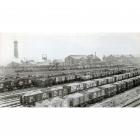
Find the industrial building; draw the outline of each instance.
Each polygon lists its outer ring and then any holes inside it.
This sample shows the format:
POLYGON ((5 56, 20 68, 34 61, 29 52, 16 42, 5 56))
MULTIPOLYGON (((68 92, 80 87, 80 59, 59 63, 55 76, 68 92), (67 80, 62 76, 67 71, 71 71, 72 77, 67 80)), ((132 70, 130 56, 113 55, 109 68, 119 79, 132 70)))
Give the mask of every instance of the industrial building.
POLYGON ((102 60, 100 58, 95 55, 97 54, 93 55, 92 54, 90 55, 70 55, 65 58, 65 64, 68 65, 85 65, 99 62, 102 60))
POLYGON ((103 57, 103 61, 111 64, 138 64, 140 61, 139 57, 136 57, 132 55, 108 55, 110 56, 105 56, 103 57))

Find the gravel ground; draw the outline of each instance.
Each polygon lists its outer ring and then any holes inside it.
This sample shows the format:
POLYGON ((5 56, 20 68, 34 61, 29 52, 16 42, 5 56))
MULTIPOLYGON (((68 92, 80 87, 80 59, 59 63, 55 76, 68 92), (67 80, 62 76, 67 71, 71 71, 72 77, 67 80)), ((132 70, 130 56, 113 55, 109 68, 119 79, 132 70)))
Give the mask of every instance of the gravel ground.
POLYGON ((108 99, 106 99, 99 103, 97 103, 89 107, 121 107, 126 104, 134 100, 139 97, 140 97, 140 86, 138 87, 137 87, 127 91, 115 96, 108 99))

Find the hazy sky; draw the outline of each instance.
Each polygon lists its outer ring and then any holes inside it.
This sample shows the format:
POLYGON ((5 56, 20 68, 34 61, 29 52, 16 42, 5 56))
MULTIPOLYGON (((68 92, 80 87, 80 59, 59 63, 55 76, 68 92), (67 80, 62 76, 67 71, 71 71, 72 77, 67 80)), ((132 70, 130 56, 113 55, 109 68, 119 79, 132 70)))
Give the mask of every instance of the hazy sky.
POLYGON ((73 54, 94 54, 95 50, 97 54, 100 58, 104 55, 117 54, 139 54, 140 48, 140 33, 101 33, 87 34, 89 33, 81 34, 53 34, 49 35, 45 34, 36 34, 14 33, 0 33, 0 65, 4 65, 10 62, 13 58, 13 41, 16 40, 19 42, 19 55, 22 60, 25 56, 25 58, 30 59, 40 60, 42 54, 46 54, 48 55, 48 59, 63 59, 67 56, 73 54))

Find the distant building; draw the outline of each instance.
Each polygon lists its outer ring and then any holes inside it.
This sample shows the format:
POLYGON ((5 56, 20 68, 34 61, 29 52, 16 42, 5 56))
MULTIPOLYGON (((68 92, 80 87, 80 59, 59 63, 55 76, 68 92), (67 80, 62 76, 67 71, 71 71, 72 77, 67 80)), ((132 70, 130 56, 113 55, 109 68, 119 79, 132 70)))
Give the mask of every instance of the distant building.
POLYGON ((20 64, 13 61, 6 66, 8 67, 19 67, 20 65, 20 64))
POLYGON ((42 60, 47 61, 47 54, 42 54, 42 60))
POLYGON ((57 65, 64 65, 64 61, 61 59, 54 59, 52 63, 52 64, 57 65))
POLYGON ((46 59, 48 60, 44 61, 41 61, 43 60, 36 62, 36 65, 48 65, 52 64, 51 60, 46 59))
POLYGON ((95 55, 69 55, 69 56, 65 58, 65 64, 68 65, 83 65, 90 64, 102 61, 99 59, 101 58, 99 58, 95 55))
POLYGON ((111 64, 134 64, 136 61, 136 57, 135 57, 131 55, 108 55, 110 56, 105 56, 103 57, 103 61, 111 64))

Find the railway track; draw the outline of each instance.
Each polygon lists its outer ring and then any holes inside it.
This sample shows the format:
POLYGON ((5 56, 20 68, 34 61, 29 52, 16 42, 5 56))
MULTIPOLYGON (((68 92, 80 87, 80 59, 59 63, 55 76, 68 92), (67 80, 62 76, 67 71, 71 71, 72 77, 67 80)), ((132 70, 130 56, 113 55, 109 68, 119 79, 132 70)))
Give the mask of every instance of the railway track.
POLYGON ((24 89, 18 90, 20 89, 16 90, 7 92, 0 93, 0 100, 9 96, 15 95, 18 94, 22 94, 28 91, 32 91, 31 90, 33 91, 39 88, 30 88, 26 89, 28 88, 24 89))
POLYGON ((18 98, 13 98, 15 99, 2 100, 0 100, 0 107, 16 107, 22 105, 20 103, 20 99, 18 98))
POLYGON ((122 107, 136 107, 140 106, 140 98, 138 98, 125 105, 122 107))
POLYGON ((21 106, 20 102, 14 102, 12 103, 11 103, 1 106, 0 107, 20 107, 21 106))
POLYGON ((39 88, 29 88, 27 89, 17 90, 13 91, 0 93, 0 107, 18 107, 22 106, 20 103, 20 95, 21 95, 28 91, 33 91, 39 88))
MULTIPOLYGON (((21 107, 22 106, 20 102, 20 95, 21 95, 28 91, 34 91, 38 89, 46 89, 44 88, 29 88, 27 89, 17 90, 8 92, 0 93, 0 107, 21 107)), ((64 84, 61 84, 59 85, 52 86, 55 87, 60 86, 64 84)))
POLYGON ((0 92, 0 97, 3 96, 13 93, 13 94, 20 91, 21 92, 23 92, 29 90, 34 90, 38 88, 34 87, 29 87, 31 88, 18 89, 10 91, 0 92))

